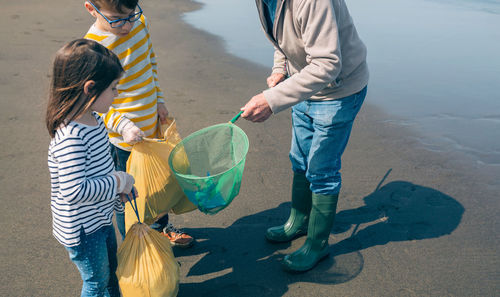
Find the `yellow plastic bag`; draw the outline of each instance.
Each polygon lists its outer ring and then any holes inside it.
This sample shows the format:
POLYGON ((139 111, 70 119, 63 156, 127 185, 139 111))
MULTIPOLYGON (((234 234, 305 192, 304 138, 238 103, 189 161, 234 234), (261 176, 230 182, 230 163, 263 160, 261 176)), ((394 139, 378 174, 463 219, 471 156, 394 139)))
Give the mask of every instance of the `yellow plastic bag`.
MULTIPOLYGON (((134 145, 127 163, 127 172, 133 176, 135 180, 135 186, 139 194, 137 198, 138 211, 141 221, 149 225, 153 223, 158 218, 170 211, 179 214, 191 211, 198 208, 190 202, 180 187, 168 164, 169 155, 172 150, 181 140, 176 128, 176 124, 174 118, 167 118, 167 124, 159 126, 156 135, 162 135, 158 138, 145 138, 143 142, 138 143, 134 145)), ((127 202, 125 210, 125 224, 127 230, 138 221, 130 205, 127 202)), ((188 163, 187 156, 182 162, 188 163)))
POLYGON ((118 260, 118 266, 116 272, 123 297, 158 297, 177 296, 179 285, 179 266, 173 254, 169 239, 146 225, 141 223, 136 223, 129 229, 123 242, 119 248, 117 256, 118 260))

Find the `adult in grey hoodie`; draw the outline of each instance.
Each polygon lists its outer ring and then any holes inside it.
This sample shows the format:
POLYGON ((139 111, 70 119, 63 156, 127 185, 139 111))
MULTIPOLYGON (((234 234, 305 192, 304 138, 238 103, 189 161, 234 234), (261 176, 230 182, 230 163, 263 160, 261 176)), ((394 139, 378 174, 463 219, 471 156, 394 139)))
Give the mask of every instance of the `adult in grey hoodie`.
POLYGON ((366 48, 359 37, 344 0, 255 0, 264 32, 275 48, 274 63, 271 74, 267 79, 268 89, 255 96, 242 108, 243 112, 242 117, 253 122, 261 122, 266 120, 273 114, 292 107, 292 139, 290 158, 294 174, 292 188, 292 206, 289 218, 283 225, 269 228, 266 232, 266 238, 272 242, 283 242, 290 241, 299 236, 307 234, 307 239, 303 246, 293 253, 284 257, 283 265, 286 270, 297 272, 306 271, 312 268, 329 253, 328 240, 334 221, 339 192, 341 187, 340 167, 342 154, 349 138, 353 122, 364 100, 369 76, 366 60, 366 48))

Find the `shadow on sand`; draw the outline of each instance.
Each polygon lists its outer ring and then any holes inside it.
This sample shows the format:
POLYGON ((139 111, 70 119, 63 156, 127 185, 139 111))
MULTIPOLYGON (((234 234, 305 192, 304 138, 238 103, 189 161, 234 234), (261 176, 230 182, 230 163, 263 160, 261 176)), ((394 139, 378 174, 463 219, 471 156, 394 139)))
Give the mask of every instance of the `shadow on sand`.
MULTIPOLYGON (((181 283, 178 296, 281 296, 288 291, 288 285, 297 282, 304 282, 324 284, 337 284, 346 282, 354 278, 362 271, 364 262, 361 250, 393 241, 416 240, 439 237, 451 233, 460 223, 464 208, 453 198, 433 189, 417 185, 404 181, 394 181, 383 186, 364 198, 365 205, 356 209, 345 210, 338 213, 332 233, 340 234, 352 230, 349 237, 331 246, 330 256, 319 264, 315 269, 303 274, 290 274, 282 271, 279 262, 285 254, 299 247, 304 242, 304 237, 286 244, 272 244, 265 242, 263 234, 268 227, 280 224, 288 217, 290 203, 284 203, 275 208, 241 218, 227 228, 210 228, 186 229, 187 232, 195 236, 198 240, 197 244, 189 250, 176 250, 176 255, 181 262, 183 256, 194 256, 202 258, 191 267, 188 274, 189 283, 181 283)), ((335 240, 330 237, 330 243, 335 240)))
POLYGON ((459 224, 464 211, 463 206, 453 198, 431 188, 420 186, 404 181, 394 181, 386 185, 364 198, 365 206, 355 209, 342 211, 337 214, 335 226, 332 233, 339 233, 355 225, 352 235, 346 239, 332 246, 332 255, 336 256, 362 250, 377 245, 383 245, 392 241, 418 240, 438 237, 452 233, 459 224), (360 224, 368 224, 364 228, 359 229, 360 224))

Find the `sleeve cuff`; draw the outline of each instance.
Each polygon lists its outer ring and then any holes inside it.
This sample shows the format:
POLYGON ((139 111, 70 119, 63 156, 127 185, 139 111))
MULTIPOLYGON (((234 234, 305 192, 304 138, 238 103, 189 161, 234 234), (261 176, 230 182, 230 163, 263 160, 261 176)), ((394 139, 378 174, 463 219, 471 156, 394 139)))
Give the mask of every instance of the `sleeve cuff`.
POLYGON ((115 199, 118 195, 117 188, 117 183, 116 176, 112 175, 110 175, 110 176, 112 180, 112 196, 110 197, 115 197, 115 199))
POLYGON ((285 95, 279 93, 277 87, 273 88, 271 88, 264 91, 263 90, 263 94, 271 109, 274 114, 276 114, 300 102, 300 100, 286 100, 286 96, 283 96, 285 95))
POLYGON ((278 73, 282 74, 286 76, 288 75, 285 69, 283 68, 285 67, 273 67, 272 72, 272 74, 277 73, 278 73))
POLYGON ((123 116, 120 121, 117 125, 116 130, 118 134, 123 135, 123 131, 129 126, 131 125, 135 125, 132 121, 127 118, 123 116))

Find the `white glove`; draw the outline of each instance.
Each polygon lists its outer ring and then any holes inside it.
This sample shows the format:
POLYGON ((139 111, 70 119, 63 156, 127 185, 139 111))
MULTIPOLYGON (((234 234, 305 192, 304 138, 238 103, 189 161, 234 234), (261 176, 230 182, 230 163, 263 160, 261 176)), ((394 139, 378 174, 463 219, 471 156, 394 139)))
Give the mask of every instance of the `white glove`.
POLYGON ((125 142, 131 145, 132 145, 143 140, 141 139, 146 136, 145 135, 143 131, 139 128, 131 121, 129 121, 123 128, 121 133, 125 142))
POLYGON ((134 178, 129 174, 125 172, 121 171, 116 171, 112 173, 116 178, 118 182, 117 185, 117 192, 118 194, 122 193, 127 194, 131 193, 133 186, 135 182, 134 178))

